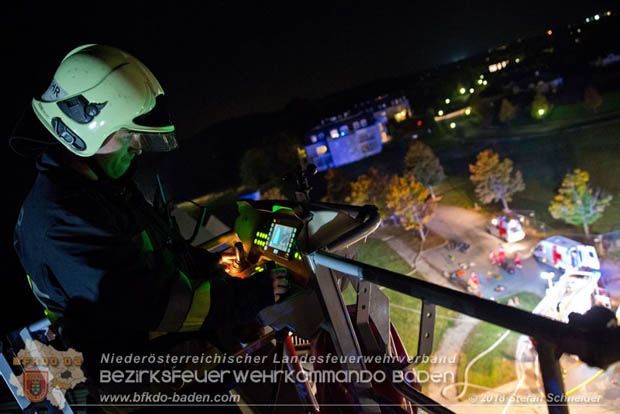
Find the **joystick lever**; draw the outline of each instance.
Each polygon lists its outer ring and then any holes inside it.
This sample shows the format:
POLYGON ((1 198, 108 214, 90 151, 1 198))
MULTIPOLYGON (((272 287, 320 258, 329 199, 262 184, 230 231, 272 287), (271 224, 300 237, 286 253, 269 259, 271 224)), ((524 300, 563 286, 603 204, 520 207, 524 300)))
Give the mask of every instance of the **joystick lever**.
POLYGON ((247 261, 246 254, 244 250, 243 243, 238 242, 234 244, 235 252, 235 258, 230 269, 230 273, 237 275, 242 273, 250 267, 250 263, 247 261))

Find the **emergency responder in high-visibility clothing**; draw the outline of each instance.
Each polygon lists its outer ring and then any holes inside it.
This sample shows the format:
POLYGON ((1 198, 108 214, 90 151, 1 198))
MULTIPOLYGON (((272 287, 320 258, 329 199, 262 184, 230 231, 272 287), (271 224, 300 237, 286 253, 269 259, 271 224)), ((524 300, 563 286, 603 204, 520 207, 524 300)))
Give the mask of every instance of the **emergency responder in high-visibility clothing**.
POLYGON ((53 136, 37 159, 38 176, 21 209, 15 231, 15 249, 28 276, 34 293, 49 314, 62 319, 63 337, 84 353, 86 367, 101 352, 129 352, 148 348, 149 334, 215 330, 255 320, 257 313, 286 293, 288 284, 283 271, 267 271, 242 279, 228 277, 218 265, 219 256, 188 246, 167 220, 155 211, 138 190, 127 173, 135 156, 146 150, 165 151, 176 148, 175 129, 168 116, 163 103, 164 93, 156 78, 138 59, 116 48, 98 45, 86 45, 71 51, 62 61, 48 90, 31 102, 35 120, 16 134, 29 142, 44 143, 47 136, 53 136))

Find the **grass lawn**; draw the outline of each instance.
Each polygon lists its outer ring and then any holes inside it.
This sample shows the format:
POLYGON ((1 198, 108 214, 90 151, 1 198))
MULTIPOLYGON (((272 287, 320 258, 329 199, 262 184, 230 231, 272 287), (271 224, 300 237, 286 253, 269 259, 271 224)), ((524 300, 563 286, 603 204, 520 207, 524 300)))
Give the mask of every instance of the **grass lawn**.
POLYGON ((445 205, 457 206, 464 208, 473 208, 477 200, 476 199, 474 191, 474 186, 468 177, 458 176, 446 176, 445 180, 437 186, 435 188, 435 192, 442 197, 440 204, 445 205))
POLYGON ((601 105, 595 113, 588 109, 582 101, 573 104, 559 105, 554 107, 547 118, 550 121, 558 121, 571 120, 579 118, 586 118, 594 115, 617 110, 620 109, 620 92, 615 91, 603 95, 601 105))
MULTIPOLYGON (((511 332, 495 349, 472 365, 468 375, 468 383, 488 387, 495 387, 516 379, 515 365, 514 360, 519 333, 511 332)), ((506 329, 486 322, 481 322, 472 330, 463 347, 459 359, 458 381, 463 381, 466 367, 471 360, 494 344, 506 331, 506 329)), ((532 311, 541 298, 534 294, 527 292, 523 292, 501 299, 501 303, 507 303, 510 298, 518 297, 521 309, 532 311)), ((467 393, 474 393, 479 391, 470 387, 467 393)))
MULTIPOLYGON (((549 204, 556 193, 566 173, 578 168, 587 171, 590 175, 590 183, 593 188, 598 188, 614 197, 610 205, 599 220, 590 227, 593 233, 603 233, 620 229, 620 180, 615 179, 620 176, 620 122, 611 122, 586 128, 582 128, 551 134, 547 136, 514 140, 508 139, 498 141, 480 148, 490 148, 499 153, 502 158, 507 157, 514 161, 515 168, 522 172, 527 189, 514 195, 513 201, 508 204, 514 209, 535 211, 537 219, 545 222, 548 228, 565 233, 582 233, 582 227, 569 225, 562 221, 553 219, 548 211, 549 204)), ((451 174, 444 182, 437 187, 437 192, 443 195, 442 204, 470 208, 477 201, 468 175, 467 164, 475 161, 476 153, 450 160, 451 174)), ((482 206, 490 212, 499 211, 502 205, 498 202, 482 206)))
MULTIPOLYGON (((387 289, 382 289, 389 299, 391 319, 399 334, 411 358, 416 355, 417 350, 421 300, 387 289)), ((365 243, 361 244, 358 256, 359 261, 402 274, 411 273, 412 269, 385 241, 369 238, 365 243)), ((433 342, 436 349, 445 330, 454 324, 454 320, 459 314, 447 309, 438 307, 433 342)), ((350 285, 343 293, 346 304, 356 303, 356 293, 350 285)), ((416 273, 410 276, 422 279, 424 278, 416 273)))

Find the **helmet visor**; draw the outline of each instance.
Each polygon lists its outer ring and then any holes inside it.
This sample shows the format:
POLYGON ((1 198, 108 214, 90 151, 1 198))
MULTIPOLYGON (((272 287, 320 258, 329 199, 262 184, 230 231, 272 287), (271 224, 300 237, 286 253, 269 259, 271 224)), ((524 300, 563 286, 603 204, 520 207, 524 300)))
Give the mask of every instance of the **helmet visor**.
POLYGON ((122 145, 132 146, 137 149, 138 148, 143 151, 160 152, 169 152, 179 147, 175 136, 175 131, 167 132, 148 132, 125 129, 121 129, 116 136, 122 145))
POLYGON ((142 148, 143 151, 162 152, 166 152, 174 150, 178 148, 178 145, 174 131, 170 132, 161 133, 143 132, 139 132, 142 148))
POLYGON ((155 128, 170 128, 173 124, 167 109, 168 107, 167 99, 165 95, 161 94, 156 97, 155 106, 150 111, 133 119, 133 124, 134 124, 140 127, 155 128))

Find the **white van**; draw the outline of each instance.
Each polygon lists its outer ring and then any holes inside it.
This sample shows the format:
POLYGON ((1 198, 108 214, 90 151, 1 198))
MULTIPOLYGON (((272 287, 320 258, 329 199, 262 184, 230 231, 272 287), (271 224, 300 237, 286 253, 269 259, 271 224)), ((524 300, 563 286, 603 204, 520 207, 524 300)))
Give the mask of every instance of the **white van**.
POLYGON ((589 245, 584 245, 580 243, 562 236, 557 235, 543 240, 538 243, 533 252, 535 258, 544 263, 557 268, 570 269, 580 269, 584 268, 598 270, 600 269, 600 264, 598 256, 594 247, 589 245))
POLYGON ((489 233, 504 240, 509 243, 516 242, 521 240, 526 236, 519 220, 512 218, 508 218, 504 216, 493 218, 488 228, 489 233))

